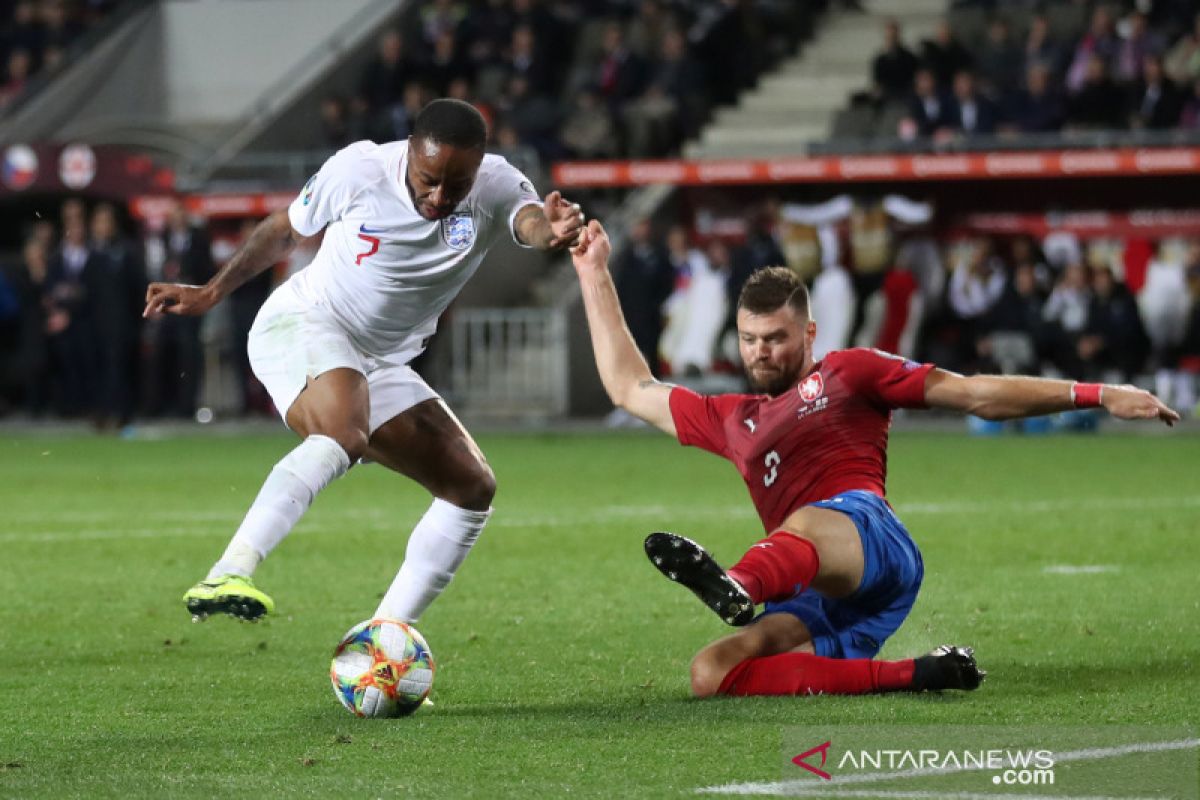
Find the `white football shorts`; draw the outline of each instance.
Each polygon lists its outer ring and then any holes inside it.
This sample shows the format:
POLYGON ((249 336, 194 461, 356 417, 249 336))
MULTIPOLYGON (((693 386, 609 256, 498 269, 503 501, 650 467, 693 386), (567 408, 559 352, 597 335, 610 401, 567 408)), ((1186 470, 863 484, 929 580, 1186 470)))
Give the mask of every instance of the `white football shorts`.
POLYGON ((407 364, 423 351, 423 341, 415 337, 411 345, 385 358, 369 356, 360 350, 341 326, 323 309, 298 298, 287 284, 274 291, 258 312, 248 338, 248 355, 254 373, 266 388, 285 423, 288 409, 306 386, 307 381, 335 368, 351 368, 367 377, 369 396, 369 431, 370 435, 386 422, 419 403, 440 396, 407 364))

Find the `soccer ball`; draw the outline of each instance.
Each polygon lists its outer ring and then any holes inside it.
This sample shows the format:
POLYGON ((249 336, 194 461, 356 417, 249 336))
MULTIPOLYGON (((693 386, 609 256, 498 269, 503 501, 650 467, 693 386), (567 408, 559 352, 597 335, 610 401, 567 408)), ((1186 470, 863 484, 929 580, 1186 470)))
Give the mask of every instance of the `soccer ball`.
POLYGON ((350 711, 360 717, 396 717, 410 714, 420 706, 430 692, 435 670, 433 657, 424 639, 416 629, 402 622, 386 619, 371 619, 354 626, 337 646, 332 659, 330 674, 333 690, 339 701, 350 711))

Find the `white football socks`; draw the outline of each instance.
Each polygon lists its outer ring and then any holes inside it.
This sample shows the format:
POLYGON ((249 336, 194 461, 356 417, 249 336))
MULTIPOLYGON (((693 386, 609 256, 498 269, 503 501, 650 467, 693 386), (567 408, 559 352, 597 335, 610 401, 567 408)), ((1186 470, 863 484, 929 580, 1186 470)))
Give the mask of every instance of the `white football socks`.
POLYGON ((275 465, 226 550, 209 573, 208 580, 228 573, 249 577, 258 565, 291 530, 309 507, 317 494, 335 479, 346 473, 350 466, 349 456, 333 438, 318 434, 309 436, 275 465))
POLYGON ((441 499, 435 499, 410 536, 402 565, 375 614, 377 618, 394 619, 413 624, 450 581, 478 538, 492 511, 474 511, 461 508, 441 499))

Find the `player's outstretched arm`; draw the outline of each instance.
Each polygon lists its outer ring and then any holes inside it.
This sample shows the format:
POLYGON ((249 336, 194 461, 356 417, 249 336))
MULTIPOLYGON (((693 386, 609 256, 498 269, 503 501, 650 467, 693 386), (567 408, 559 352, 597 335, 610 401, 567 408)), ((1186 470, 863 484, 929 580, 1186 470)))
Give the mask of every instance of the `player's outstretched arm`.
POLYGON ((928 406, 954 410, 991 420, 1002 420, 1047 414, 1088 407, 1103 407, 1113 416, 1123 419, 1158 419, 1170 426, 1180 419, 1179 415, 1150 393, 1130 385, 1090 384, 1031 377, 979 375, 966 377, 942 369, 934 369, 928 375, 925 385, 925 399, 928 406))
POLYGON ((580 206, 567 200, 558 191, 547 194, 542 207, 532 204, 520 209, 514 221, 514 229, 521 243, 541 250, 559 250, 577 245, 584 225, 584 216, 580 206))
POLYGON ((164 313, 183 315, 200 315, 208 311, 222 299, 244 283, 287 256, 294 246, 305 238, 293 229, 286 210, 281 210, 267 217, 256 227, 248 239, 223 268, 204 286, 167 283, 151 283, 147 290, 144 317, 156 317, 164 313))
POLYGON ((604 386, 614 404, 673 436, 676 432, 669 401, 671 386, 655 380, 644 358, 638 350, 626 324, 608 267, 611 246, 606 233, 598 221, 592 219, 582 231, 579 243, 572 251, 573 262, 579 278, 597 366, 604 386))

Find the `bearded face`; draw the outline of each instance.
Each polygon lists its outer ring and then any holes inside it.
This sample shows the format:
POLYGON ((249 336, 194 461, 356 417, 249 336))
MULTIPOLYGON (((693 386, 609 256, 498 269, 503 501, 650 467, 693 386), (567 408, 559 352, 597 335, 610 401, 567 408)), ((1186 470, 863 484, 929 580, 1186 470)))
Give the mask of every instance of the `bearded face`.
POLYGON ((739 336, 739 349, 748 381, 753 392, 774 396, 782 394, 796 384, 808 366, 815 326, 812 322, 801 317, 788 305, 770 312, 758 313, 740 307, 737 314, 737 324, 739 336))

